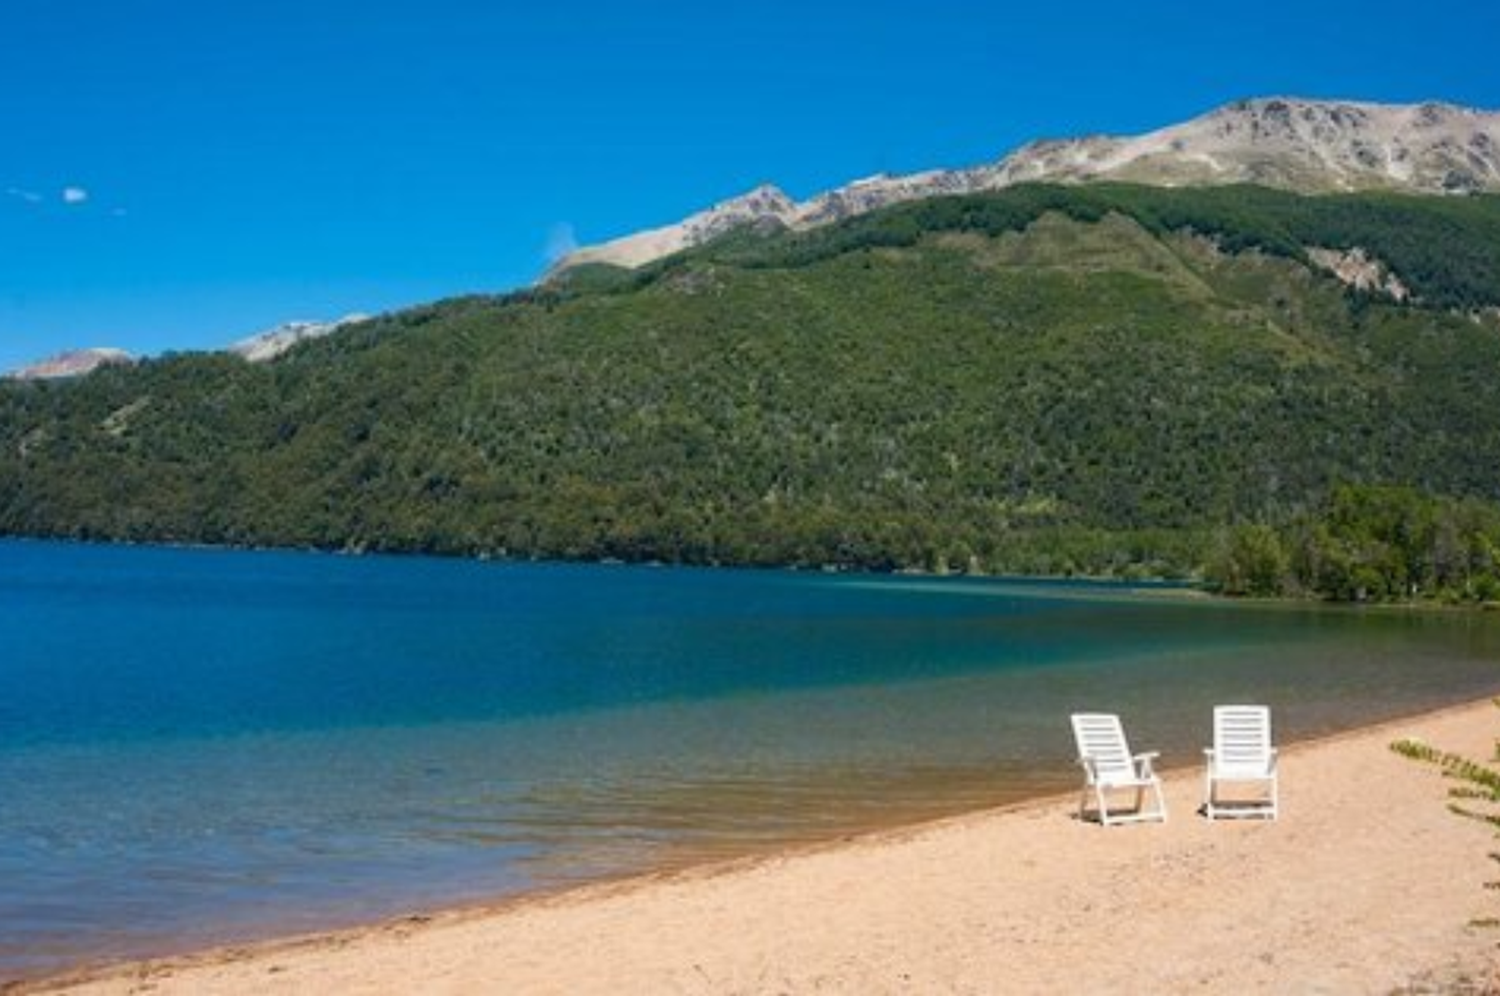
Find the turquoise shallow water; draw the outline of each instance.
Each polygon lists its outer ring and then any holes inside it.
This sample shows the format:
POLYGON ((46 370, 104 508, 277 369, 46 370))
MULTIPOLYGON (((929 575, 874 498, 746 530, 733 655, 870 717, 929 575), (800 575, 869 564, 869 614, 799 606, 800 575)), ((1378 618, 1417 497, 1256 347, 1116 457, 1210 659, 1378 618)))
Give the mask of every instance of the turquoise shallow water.
POLYGON ((1196 760, 1213 702, 1248 700, 1272 704, 1283 741, 1500 691, 1500 620, 1485 615, 1216 604, 1090 584, 853 577, 786 573, 483 563, 441 560, 0 543, 0 980, 80 963, 344 923, 727 855, 1039 794, 1074 783, 1066 713, 1081 708, 1121 711, 1137 746, 1164 749, 1167 763, 1196 760))

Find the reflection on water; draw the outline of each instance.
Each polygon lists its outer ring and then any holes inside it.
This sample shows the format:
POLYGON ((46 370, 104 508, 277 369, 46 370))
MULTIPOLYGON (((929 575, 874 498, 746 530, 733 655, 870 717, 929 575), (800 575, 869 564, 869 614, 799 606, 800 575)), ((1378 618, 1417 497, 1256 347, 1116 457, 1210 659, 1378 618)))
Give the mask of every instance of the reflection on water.
POLYGON ((1167 764, 1196 762, 1216 702, 1270 703, 1282 742, 1500 691, 1500 620, 1478 614, 1346 611, 1143 598, 1100 586, 569 567, 0 544, 0 967, 0 977, 51 970, 82 959, 167 951, 209 942, 324 926, 723 857, 1008 802, 1075 787, 1066 713, 1091 708, 1122 712, 1137 747, 1163 750, 1167 764))

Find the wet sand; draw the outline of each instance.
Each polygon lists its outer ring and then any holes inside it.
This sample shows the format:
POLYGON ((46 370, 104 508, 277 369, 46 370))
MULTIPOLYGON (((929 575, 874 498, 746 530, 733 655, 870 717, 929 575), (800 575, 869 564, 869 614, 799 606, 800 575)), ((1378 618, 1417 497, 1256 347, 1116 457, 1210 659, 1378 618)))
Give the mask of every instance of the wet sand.
POLYGON ((1482 888, 1495 866, 1484 857, 1495 845, 1486 829, 1446 811, 1446 785, 1436 772, 1393 754, 1388 743, 1407 734, 1483 759, 1492 754, 1500 713, 1487 701, 1284 749, 1281 821, 1208 822, 1194 813, 1202 798, 1199 771, 1176 772, 1166 780, 1171 822, 1104 828, 1075 820, 1075 795, 752 859, 567 892, 484 910, 464 910, 323 935, 129 965, 26 984, 14 989, 103 993, 805 993, 1289 992, 1384 993, 1405 986, 1473 986, 1458 991, 1500 991, 1500 929, 1472 927, 1470 920, 1500 913, 1495 894, 1482 888))

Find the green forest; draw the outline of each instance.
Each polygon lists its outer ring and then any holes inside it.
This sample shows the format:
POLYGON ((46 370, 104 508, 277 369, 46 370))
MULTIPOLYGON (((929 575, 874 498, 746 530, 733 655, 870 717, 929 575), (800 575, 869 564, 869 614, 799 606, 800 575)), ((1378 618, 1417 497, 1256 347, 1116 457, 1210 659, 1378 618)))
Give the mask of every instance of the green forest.
POLYGON ((69 381, 0 383, 0 532, 6 535, 551 558, 1202 579, 1228 593, 1494 600, 1500 485, 1500 197, 1301 196, 1256 188, 1180 189, 1033 186, 906 204, 805 234, 744 230, 633 272, 588 266, 521 293, 449 300, 381 316, 257 365, 228 354, 175 354, 69 381), (1360 248, 1385 264, 1414 294, 1405 304, 1348 288, 1310 262, 1308 247, 1360 248))
POLYGON ((1422 598, 1452 603, 1500 601, 1500 505, 1474 499, 1458 500, 1434 497, 1409 486, 1343 485, 1335 488, 1318 508, 1275 526, 1251 522, 1224 530, 1207 562, 1206 575, 1217 590, 1230 595, 1283 596, 1314 595, 1337 601, 1401 601, 1422 598))

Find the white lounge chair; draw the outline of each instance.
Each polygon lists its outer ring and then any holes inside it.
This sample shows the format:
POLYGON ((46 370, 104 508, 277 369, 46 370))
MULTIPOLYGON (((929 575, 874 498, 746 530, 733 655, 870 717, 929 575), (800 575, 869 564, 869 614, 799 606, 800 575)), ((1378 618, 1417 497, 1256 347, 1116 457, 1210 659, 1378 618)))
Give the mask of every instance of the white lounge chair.
POLYGON ((1265 816, 1273 820, 1278 816, 1277 750, 1272 746, 1270 711, 1268 707, 1253 705, 1225 705, 1214 708, 1214 748, 1205 748, 1206 762, 1204 813, 1210 820, 1229 817, 1265 816), (1218 785, 1225 783, 1267 783, 1269 792, 1253 798, 1225 802, 1219 798, 1218 785))
POLYGON ((1086 819, 1089 794, 1093 794, 1099 822, 1104 825, 1152 820, 1166 821, 1167 814, 1160 781, 1153 769, 1153 760, 1160 755, 1156 752, 1131 755, 1119 717, 1113 714, 1079 713, 1071 717, 1080 764, 1084 769, 1086 778, 1080 801, 1079 819, 1086 819), (1134 810, 1112 813, 1108 805, 1108 792, 1120 789, 1135 789, 1134 810), (1156 803, 1154 810, 1143 809, 1144 794, 1147 789, 1154 791, 1156 803))

